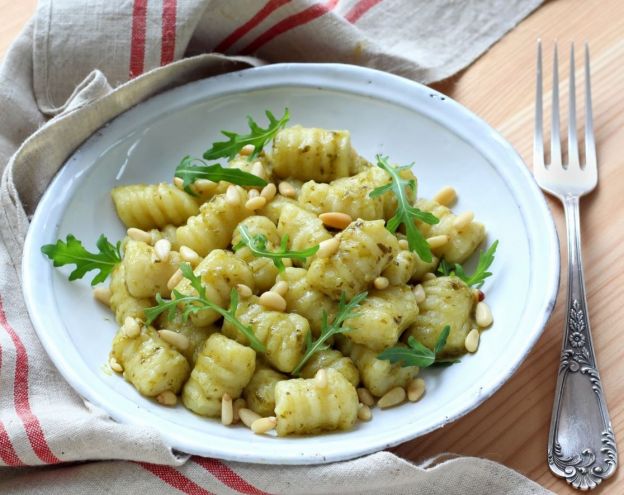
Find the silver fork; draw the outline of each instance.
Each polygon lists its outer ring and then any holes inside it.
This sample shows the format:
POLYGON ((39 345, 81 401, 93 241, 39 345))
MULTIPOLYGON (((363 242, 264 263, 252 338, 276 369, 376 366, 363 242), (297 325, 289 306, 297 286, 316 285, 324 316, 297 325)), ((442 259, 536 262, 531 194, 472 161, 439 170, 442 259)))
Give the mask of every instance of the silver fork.
POLYGON ((585 165, 580 163, 576 126, 576 118, 574 44, 570 52, 568 139, 568 162, 564 165, 561 151, 558 82, 558 57, 556 44, 554 50, 551 129, 551 163, 545 165, 542 125, 542 44, 538 40, 534 149, 534 175, 540 187, 563 202, 567 229, 568 281, 567 312, 548 445, 548 461, 551 472, 563 478, 575 488, 583 490, 593 489, 615 472, 617 465, 617 449, 594 353, 587 310, 580 237, 579 206, 580 197, 592 191, 597 183, 597 164, 593 126, 588 45, 585 43, 585 165))

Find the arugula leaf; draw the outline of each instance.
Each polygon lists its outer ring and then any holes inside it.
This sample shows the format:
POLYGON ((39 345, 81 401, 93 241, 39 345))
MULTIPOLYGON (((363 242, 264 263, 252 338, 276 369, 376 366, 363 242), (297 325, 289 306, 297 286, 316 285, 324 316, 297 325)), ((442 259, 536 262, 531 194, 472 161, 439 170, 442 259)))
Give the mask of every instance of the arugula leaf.
POLYGON ((88 271, 97 270, 100 272, 90 281, 92 286, 102 282, 109 276, 114 266, 121 262, 120 241, 115 245, 111 244, 103 234, 99 236, 96 245, 99 250, 99 253, 91 253, 84 248, 81 241, 77 239, 72 234, 68 234, 64 243, 60 238, 55 244, 48 244, 41 247, 41 251, 53 262, 53 266, 57 267, 69 264, 73 264, 77 267, 70 273, 69 278, 70 281, 83 278, 88 271))
POLYGON ((456 263, 454 266, 442 259, 438 267, 437 272, 442 275, 455 275, 462 280, 469 286, 475 286, 479 288, 483 285, 486 278, 490 277, 492 273, 487 271, 493 262, 495 257, 495 253, 498 245, 498 239, 484 252, 480 251, 478 263, 476 268, 472 275, 467 275, 462 265, 456 263))
POLYGON ((234 132, 221 130, 221 133, 230 139, 228 141, 216 142, 212 144, 212 147, 203 154, 203 158, 207 160, 211 160, 223 158, 233 159, 245 145, 254 145, 254 150, 248 157, 249 160, 256 158, 267 143, 274 138, 278 131, 284 127, 290 118, 288 108, 286 108, 283 117, 277 119, 268 109, 265 113, 269 121, 269 125, 266 129, 261 127, 253 120, 251 116, 247 117, 249 127, 251 132, 245 136, 234 132))
POLYGON ((372 199, 392 190, 397 200, 397 209, 393 217, 387 221, 386 227, 390 232, 394 233, 402 223, 405 226, 409 249, 416 252, 423 261, 428 262, 432 260, 431 250, 425 238, 415 225, 415 219, 431 225, 438 223, 439 219, 429 212, 424 212, 410 204, 406 189, 416 190, 415 180, 402 178, 399 171, 411 168, 412 164, 399 167, 392 166, 388 162, 388 157, 377 155, 377 166, 387 172, 391 179, 390 183, 374 189, 369 195, 372 199))
POLYGON ((267 250, 267 240, 265 236, 261 234, 251 235, 246 226, 240 226, 239 231, 241 238, 240 242, 234 247, 235 251, 245 246, 249 247, 253 255, 257 257, 263 257, 271 259, 280 272, 285 271, 285 266, 281 258, 288 258, 303 262, 309 257, 314 255, 319 250, 319 245, 314 246, 301 251, 287 251, 288 238, 287 234, 282 237, 279 250, 274 252, 267 250))
POLYGON ((183 187, 186 192, 194 196, 198 195, 190 187, 197 179, 207 179, 214 182, 225 181, 242 186, 249 186, 262 187, 267 185, 267 181, 257 176, 239 169, 223 167, 220 164, 206 165, 204 161, 187 155, 182 159, 180 163, 176 168, 174 176, 183 179, 183 187), (196 166, 194 163, 200 163, 196 166))
POLYGON ((354 311, 364 300, 368 296, 367 292, 363 292, 354 296, 347 304, 345 295, 343 291, 340 298, 338 311, 334 319, 330 325, 328 321, 327 311, 323 311, 321 332, 317 340, 313 342, 310 332, 306 337, 306 352, 301 360, 293 371, 293 375, 298 375, 305 364, 316 352, 330 348, 326 342, 329 338, 337 334, 345 333, 351 330, 349 327, 342 326, 347 319, 358 317, 359 313, 354 311))
POLYGON ((156 295, 157 306, 144 309, 147 325, 151 324, 160 314, 167 312, 169 321, 174 318, 178 307, 182 307, 183 321, 187 321, 191 314, 208 309, 215 311, 247 337, 252 348, 258 352, 265 352, 265 347, 255 335, 252 328, 243 324, 236 316, 238 301, 238 292, 232 288, 230 295, 230 304, 227 310, 209 300, 206 295, 206 289, 203 285, 199 276, 194 274, 189 263, 181 263, 180 268, 185 278, 189 280, 198 295, 185 295, 174 289, 171 299, 162 298, 161 294, 156 295))
POLYGON ((435 363, 446 362, 450 362, 447 360, 438 360, 437 356, 442 350, 446 343, 450 330, 450 326, 446 325, 437 340, 433 350, 431 350, 419 342, 412 335, 408 339, 408 347, 393 347, 385 350, 377 356, 377 359, 390 361, 392 363, 400 362, 402 367, 413 366, 417 366, 421 368, 430 367, 435 363))

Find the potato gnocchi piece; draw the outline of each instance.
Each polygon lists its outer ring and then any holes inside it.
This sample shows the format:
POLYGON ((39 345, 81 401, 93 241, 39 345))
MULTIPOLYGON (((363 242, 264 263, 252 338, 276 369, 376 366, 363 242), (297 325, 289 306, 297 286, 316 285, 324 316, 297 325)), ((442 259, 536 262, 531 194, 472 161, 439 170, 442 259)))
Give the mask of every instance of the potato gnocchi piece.
POLYGON ((411 379, 415 378, 419 372, 419 368, 415 366, 401 367, 401 363, 395 363, 393 364, 386 360, 381 360, 377 359, 378 352, 373 351, 365 346, 354 344, 351 349, 350 356, 360 372, 360 377, 363 384, 374 396, 380 397, 393 388, 398 387, 405 387, 411 379))
POLYGON ((310 265, 307 276, 310 285, 335 300, 339 300, 343 291, 349 300, 357 294, 365 290, 374 279, 379 276, 392 259, 398 252, 398 239, 386 229, 383 220, 368 221, 358 220, 350 224, 345 230, 336 236, 340 243, 337 252, 328 258, 315 258, 310 265))
MULTIPOLYGON (((266 348, 264 356, 271 365, 280 371, 289 373, 295 368, 305 353, 305 345, 306 336, 310 331, 309 322, 303 317, 293 313, 286 313, 269 310, 260 304, 257 297, 253 296, 240 302, 238 306, 236 316, 243 324, 251 326, 255 335, 266 348)), ((249 340, 230 323, 225 320, 221 333, 247 346, 249 340)))
POLYGON ((381 275, 385 277, 389 280, 390 285, 401 286, 406 284, 411 281, 416 282, 420 281, 425 273, 433 272, 436 268, 438 263, 438 258, 432 256, 432 261, 428 263, 421 260, 417 253, 407 250, 400 250, 398 253, 383 271, 381 275))
POLYGON ((168 183, 150 185, 140 184, 115 187, 111 192, 112 198, 118 215, 126 227, 134 227, 146 230, 154 228, 162 228, 169 224, 182 225, 190 217, 197 214, 199 208, 195 199, 185 192, 168 183))
POLYGON ((375 290, 370 292, 368 297, 362 303, 357 310, 358 316, 345 321, 345 326, 352 329, 344 334, 355 343, 364 345, 373 350, 379 352, 396 344, 402 332, 416 320, 419 310, 415 294, 410 287, 403 286, 401 287, 391 287, 384 290, 375 290))
POLYGON ((154 328, 144 326, 136 337, 128 337, 122 330, 118 331, 113 341, 112 354, 123 368, 123 376, 129 382, 144 396, 154 397, 165 391, 171 391, 177 394, 189 376, 190 368, 186 358, 171 346, 160 338, 154 328))
POLYGON ((221 416, 221 399, 226 392, 233 399, 240 397, 242 390, 250 381, 255 370, 256 355, 254 350, 249 347, 240 344, 216 332, 208 338, 199 354, 195 365, 188 380, 184 386, 182 394, 183 403, 189 409, 202 416, 217 417, 221 416))
POLYGON ((224 249, 229 245, 234 229, 242 220, 251 215, 252 211, 245 209, 244 205, 248 197, 246 190, 237 186, 241 201, 240 205, 233 205, 226 203, 226 194, 219 194, 213 197, 201 206, 197 215, 189 217, 186 224, 178 228, 176 234, 177 242, 180 246, 185 245, 197 252, 201 256, 205 256, 214 249, 224 249))
POLYGON ((265 207, 264 207, 256 212, 260 215, 268 218, 272 222, 276 225, 278 224, 279 218, 285 205, 291 204, 289 205, 301 206, 296 200, 277 194, 272 201, 268 202, 265 207))
POLYGON ((204 343, 210 335, 219 331, 217 327, 212 325, 205 327, 200 327, 193 325, 189 319, 185 323, 180 312, 177 313, 172 320, 169 321, 167 311, 158 317, 157 321, 159 329, 165 329, 173 331, 185 336, 188 339, 189 345, 187 349, 183 350, 178 349, 187 359, 190 365, 194 366, 198 355, 202 348, 204 343))
POLYGON ((326 295, 316 289, 312 288, 307 278, 307 271, 302 268, 290 267, 278 275, 277 280, 289 282, 289 289, 284 297, 287 303, 287 311, 291 313, 296 313, 306 318, 309 322, 313 335, 318 336, 321 331, 321 324, 324 310, 328 316, 328 321, 332 320, 338 308, 338 304, 326 295))
POLYGON ((377 167, 372 167, 353 176, 335 180, 328 184, 311 181, 305 183, 298 198, 299 203, 308 209, 318 214, 326 212, 340 212, 348 214, 353 218, 360 218, 366 220, 372 220, 384 218, 384 204, 386 195, 371 198, 369 194, 376 188, 389 182, 390 178, 383 170, 377 167))
POLYGON ((280 373, 268 367, 257 368, 250 382, 243 390, 243 396, 246 402, 247 407, 263 417, 274 415, 275 403, 275 386, 278 382, 289 379, 286 375, 280 373))
POLYGON ((359 372, 352 360, 348 357, 344 356, 341 352, 333 349, 325 349, 317 352, 311 357, 301 371, 302 378, 313 378, 318 370, 331 368, 339 372, 356 388, 360 380, 359 372))
POLYGON ((432 250, 437 257, 442 257, 447 261, 451 263, 462 263, 467 260, 470 256, 484 240, 486 234, 484 225, 474 220, 461 230, 454 226, 454 222, 457 217, 450 209, 432 200, 420 199, 416 201, 415 206, 423 211, 431 212, 439 219, 439 223, 434 225, 429 225, 418 221, 418 227, 426 237, 431 237, 439 235, 448 235, 449 239, 448 243, 440 247, 432 250))
POLYGON ((331 238, 332 236, 325 228, 322 221, 315 214, 308 211, 298 205, 289 204, 285 204, 282 209, 277 227, 280 237, 288 235, 290 249, 297 251, 303 250, 319 244, 323 241, 331 238))
POLYGON ((144 309, 154 305, 152 300, 148 298, 137 298, 132 296, 129 292, 126 283, 125 267, 123 263, 119 263, 113 270, 111 274, 110 287, 111 294, 110 301, 110 307, 114 314, 117 322, 120 325, 124 323, 126 317, 131 316, 143 320, 145 319, 144 313, 144 309))
POLYGON ((476 325, 472 318, 473 308, 475 302, 472 290, 459 278, 452 276, 448 277, 441 277, 423 282, 426 298, 424 302, 420 304, 421 312, 416 318, 415 322, 406 333, 406 337, 411 336, 432 350, 440 334, 446 325, 450 325, 450 332, 445 346, 440 355, 444 357, 454 357, 466 353, 464 342, 467 335, 476 325))
POLYGON ((315 434, 323 431, 344 430, 352 428, 356 421, 359 401, 355 387, 339 372, 330 368, 327 371, 327 385, 321 389, 315 379, 292 379, 279 382, 275 385, 275 412, 277 420, 276 429, 278 436, 286 436, 292 434, 315 434))
MULTIPOLYGON (((248 247, 243 247, 236 250, 235 255, 246 262, 249 266, 253 274, 256 291, 260 293, 269 290, 274 284, 279 271, 271 259, 263 257, 256 257, 248 247)), ((251 235, 254 236, 259 234, 264 235, 267 240, 267 249, 274 252, 280 245, 280 238, 275 225, 268 218, 261 216, 251 216, 241 222, 234 231, 232 242, 233 248, 240 242, 241 238, 239 231, 240 226, 245 226, 251 235)), ((291 259, 282 259, 285 266, 291 266, 291 259)))
MULTIPOLYGON (((210 252, 197 266, 194 270, 194 274, 200 277, 203 285, 206 290, 206 295, 209 300, 218 305, 225 308, 229 305, 231 291, 238 284, 245 284, 254 290, 254 280, 252 272, 247 263, 228 251, 217 249, 210 252)), ((220 316, 217 312, 208 309, 191 314, 190 318, 195 326, 206 326, 218 320, 220 316)), ((180 281, 174 289, 185 295, 196 295, 196 291, 192 288, 189 280, 185 278, 180 281)))
POLYGON ((125 243, 122 264, 124 265, 127 290, 133 297, 140 298, 154 297, 158 293, 165 297, 169 297, 171 291, 167 287, 167 282, 178 268, 181 260, 178 252, 171 251, 167 260, 163 261, 157 258, 153 247, 143 242, 129 239, 125 243))
POLYGON ((351 140, 349 131, 333 131, 315 128, 304 128, 300 126, 294 126, 278 132, 273 143, 272 159, 274 166, 274 174, 281 179, 290 177, 304 181, 313 180, 320 182, 328 182, 335 179, 352 175, 362 170, 366 162, 360 158, 351 146, 351 140))

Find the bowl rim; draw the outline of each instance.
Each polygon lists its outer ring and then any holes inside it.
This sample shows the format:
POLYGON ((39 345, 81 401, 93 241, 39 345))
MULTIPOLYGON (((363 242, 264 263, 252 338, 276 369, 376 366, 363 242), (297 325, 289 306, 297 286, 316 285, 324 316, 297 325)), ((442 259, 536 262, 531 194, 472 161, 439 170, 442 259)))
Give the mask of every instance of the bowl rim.
MULTIPOLYGON (((281 87, 311 88, 347 92, 394 104, 426 116, 467 142, 492 163, 493 156, 505 158, 505 168, 496 168, 503 178, 522 176, 525 188, 521 191, 530 201, 526 206, 543 220, 538 240, 548 249, 540 252, 544 269, 542 284, 546 297, 532 319, 532 326, 525 330, 527 345, 506 365, 507 372, 487 382, 465 407, 453 414, 445 416, 428 428, 410 432, 398 430, 391 436, 376 435, 371 443, 348 449, 312 452, 288 456, 271 451, 255 452, 251 443, 248 451, 240 448, 224 452, 223 446, 203 445, 168 432, 166 420, 155 416, 155 428, 170 448, 189 453, 235 461, 274 464, 316 464, 349 459, 388 448, 424 435, 464 416, 494 394, 518 369, 541 335, 555 305, 558 293, 560 269, 559 243, 553 218, 542 193, 522 159, 511 144, 479 117, 452 99, 430 88, 399 76, 363 67, 341 64, 311 64, 287 63, 246 69, 184 84, 147 99, 116 117, 95 132, 72 153, 51 183, 41 200, 33 217, 24 248, 22 269, 23 293, 31 320, 43 346, 61 374, 79 395, 105 410, 117 421, 127 424, 145 425, 144 419, 122 410, 110 410, 82 379, 80 374, 68 361, 63 346, 46 328, 45 316, 36 301, 38 296, 35 280, 42 280, 36 266, 42 232, 46 224, 46 215, 52 205, 59 206, 51 191, 68 176, 68 164, 79 160, 81 153, 95 145, 110 131, 135 116, 138 111, 158 108, 164 100, 182 100, 185 104, 175 104, 176 110, 215 98, 247 91, 281 87), (479 137, 487 146, 468 138, 472 134, 479 137), (229 89, 214 89, 220 85, 229 89), (425 101, 429 101, 429 107, 423 107, 425 101)), ((529 238, 529 246, 538 241, 534 238, 529 238)))

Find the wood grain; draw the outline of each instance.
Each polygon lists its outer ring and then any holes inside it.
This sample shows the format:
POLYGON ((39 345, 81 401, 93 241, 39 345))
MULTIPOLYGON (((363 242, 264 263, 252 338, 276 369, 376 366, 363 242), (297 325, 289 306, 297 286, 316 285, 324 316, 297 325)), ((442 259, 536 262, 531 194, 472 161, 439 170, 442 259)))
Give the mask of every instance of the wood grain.
MULTIPOLYGON (((546 59, 545 74, 550 77, 551 50, 554 40, 558 40, 562 53, 566 53, 570 42, 580 45, 587 40, 591 47, 595 127, 598 146, 600 183, 596 191, 582 202, 583 252, 585 261, 589 306, 597 357, 616 435, 624 452, 624 354, 621 334, 624 308, 619 290, 624 283, 624 265, 618 257, 624 256, 624 172, 624 69, 624 3, 620 0, 554 0, 546 3, 461 74, 434 87, 456 99, 486 120, 512 143, 530 167, 533 119, 535 43, 538 37, 544 41, 546 59)), ((486 457, 509 466, 557 493, 573 493, 565 483, 551 475, 546 464, 546 444, 562 335, 566 280, 564 270, 557 308, 541 339, 517 373, 497 394, 472 413, 444 428, 393 449, 400 455, 416 462, 442 452, 486 457)), ((0 0, 0 57, 34 10, 36 0, 0 0)), ((624 477, 621 470, 597 491, 604 493, 624 493, 624 477)), ((562 209, 556 201, 549 201, 561 237, 564 233, 562 209)), ((561 91, 565 96, 567 78, 561 77, 561 91)), ((562 56, 562 77, 567 67, 567 57, 562 56)))

